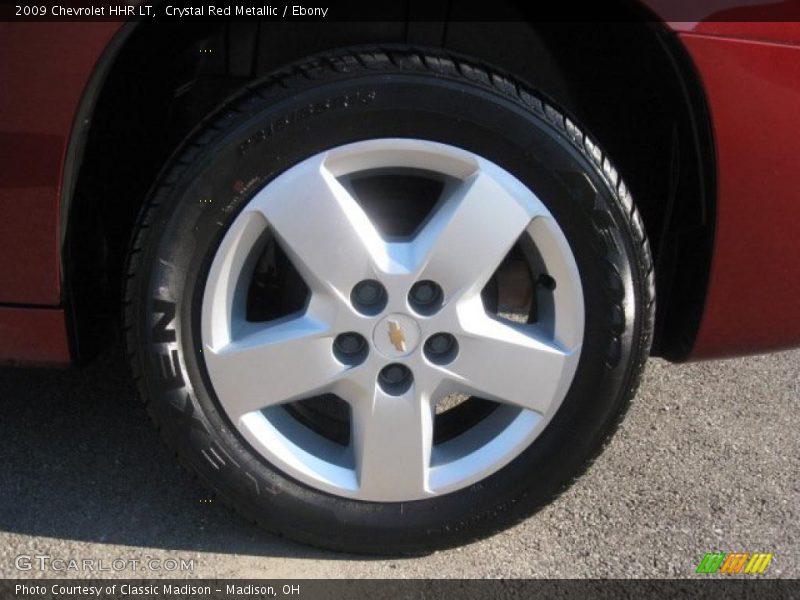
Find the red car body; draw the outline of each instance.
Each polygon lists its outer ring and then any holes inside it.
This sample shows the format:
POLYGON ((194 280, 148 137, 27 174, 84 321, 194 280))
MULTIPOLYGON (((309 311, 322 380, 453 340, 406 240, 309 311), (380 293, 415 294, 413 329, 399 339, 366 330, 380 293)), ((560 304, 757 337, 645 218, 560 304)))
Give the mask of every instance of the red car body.
MULTIPOLYGON (((716 21, 711 13, 707 20, 666 23, 693 62, 705 97, 713 138, 715 164, 714 239, 701 316, 691 347, 680 359, 699 359, 760 352, 800 345, 800 189, 796 175, 800 144, 800 23, 716 21)), ((48 23, 5 23, 0 26, 0 136, 0 362, 65 363, 73 358, 68 330, 70 315, 65 301, 64 236, 66 215, 64 208, 74 190, 71 145, 85 115, 85 97, 103 76, 101 58, 109 53, 122 25, 118 22, 48 23)), ((666 15, 663 2, 649 1, 651 10, 666 15)))

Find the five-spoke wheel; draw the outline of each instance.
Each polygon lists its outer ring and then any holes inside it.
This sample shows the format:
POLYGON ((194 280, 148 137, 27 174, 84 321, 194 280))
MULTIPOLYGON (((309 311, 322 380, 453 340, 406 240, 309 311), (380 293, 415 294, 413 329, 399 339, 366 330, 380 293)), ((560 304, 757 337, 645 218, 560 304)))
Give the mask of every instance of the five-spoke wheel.
POLYGON ((385 501, 414 500, 464 487, 496 471, 529 445, 563 400, 577 365, 583 332, 583 303, 579 276, 572 253, 553 217, 534 194, 507 171, 481 157, 445 144, 420 140, 378 139, 343 146, 314 156, 284 172, 255 195, 229 229, 212 264, 203 299, 202 320, 204 357, 213 389, 234 425, 265 458, 296 478, 327 492, 366 500, 385 501), (407 170, 442 183, 441 195, 417 230, 405 237, 387 237, 376 227, 353 191, 352 181, 364 172, 407 170), (242 293, 253 274, 255 258, 272 235, 309 288, 307 303, 296 313, 266 322, 248 322, 242 293), (540 310, 535 322, 513 322, 487 310, 484 289, 518 243, 527 245, 535 256, 525 266, 556 281, 552 290, 538 288, 540 310), (286 414, 285 405, 331 393, 348 404, 351 435, 344 449, 286 414), (474 396, 499 404, 485 419, 445 444, 433 444, 437 401, 454 394, 474 396))

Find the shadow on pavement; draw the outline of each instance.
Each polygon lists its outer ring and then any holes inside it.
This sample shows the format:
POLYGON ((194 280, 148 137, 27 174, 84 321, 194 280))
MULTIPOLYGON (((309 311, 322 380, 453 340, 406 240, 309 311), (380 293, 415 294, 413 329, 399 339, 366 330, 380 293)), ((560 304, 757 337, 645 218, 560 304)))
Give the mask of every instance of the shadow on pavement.
POLYGON ((203 502, 209 498, 203 487, 181 468, 159 438, 155 428, 137 398, 126 366, 117 353, 110 353, 79 369, 51 370, 0 368, 0 465, 0 530, 14 533, 112 544, 223 553, 340 559, 346 557, 301 546, 262 531, 220 504, 203 502))

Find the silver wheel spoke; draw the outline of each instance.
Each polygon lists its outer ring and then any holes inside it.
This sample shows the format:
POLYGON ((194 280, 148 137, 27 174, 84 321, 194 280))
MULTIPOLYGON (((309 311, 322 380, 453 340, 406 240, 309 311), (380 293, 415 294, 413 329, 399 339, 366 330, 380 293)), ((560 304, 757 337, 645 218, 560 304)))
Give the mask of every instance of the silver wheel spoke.
POLYGON ((444 368, 453 375, 453 383, 462 388, 463 392, 473 394, 483 398, 513 405, 545 414, 554 402, 560 402, 565 392, 563 374, 573 356, 572 352, 560 348, 553 342, 538 334, 535 325, 529 325, 501 322, 486 315, 476 301, 470 316, 461 315, 464 322, 462 333, 458 336, 460 346, 458 355, 453 363, 444 368))
POLYGON ((263 213, 290 259, 312 289, 318 292, 333 291, 344 297, 348 296, 353 286, 361 280, 374 278, 376 270, 391 270, 391 260, 388 256, 386 245, 367 216, 352 196, 326 168, 323 158, 302 162, 261 191, 248 207, 263 213))
POLYGON ((411 389, 401 396, 389 396, 376 386, 374 396, 352 404, 352 441, 360 492, 368 497, 401 498, 426 496, 429 465, 433 436, 433 414, 430 404, 417 393, 413 385, 411 389))
POLYGON ((544 212, 544 208, 527 189, 511 184, 501 185, 490 169, 485 167, 447 191, 444 200, 413 243, 420 265, 419 280, 433 280, 441 285, 447 298, 469 292, 478 292, 486 283, 533 218, 544 212))
POLYGON ((236 340, 215 351, 207 347, 205 352, 208 368, 214 372, 214 386, 218 396, 225 399, 225 407, 234 423, 245 414, 270 406, 317 394, 329 387, 345 368, 333 358, 332 347, 333 336, 328 333, 326 325, 307 315, 278 324, 261 328, 250 326, 251 332, 238 336, 236 340))

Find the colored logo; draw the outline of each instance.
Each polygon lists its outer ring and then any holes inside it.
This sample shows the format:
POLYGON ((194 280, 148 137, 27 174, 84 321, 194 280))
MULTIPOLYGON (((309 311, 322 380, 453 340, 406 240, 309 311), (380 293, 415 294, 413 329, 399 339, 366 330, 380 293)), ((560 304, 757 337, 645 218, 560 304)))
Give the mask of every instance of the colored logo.
POLYGON ((748 574, 764 573, 767 567, 775 554, 769 553, 729 553, 717 552, 715 553, 706 553, 704 557, 697 568, 696 573, 704 573, 709 574, 714 573, 737 574, 741 573, 748 574))
POLYGON ((403 330, 398 322, 389 320, 388 325, 388 333, 390 341, 398 352, 406 352, 406 339, 403 330))

